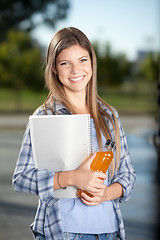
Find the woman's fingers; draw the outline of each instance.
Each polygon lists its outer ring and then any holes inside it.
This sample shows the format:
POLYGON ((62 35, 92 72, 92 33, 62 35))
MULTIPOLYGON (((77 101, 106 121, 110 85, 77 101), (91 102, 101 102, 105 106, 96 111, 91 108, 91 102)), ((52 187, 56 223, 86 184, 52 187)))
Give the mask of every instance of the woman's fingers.
POLYGON ((107 187, 105 186, 107 185, 101 184, 94 184, 94 185, 90 187, 88 191, 89 191, 93 193, 99 192, 107 187))
POLYGON ((90 166, 96 155, 96 152, 94 152, 90 157, 79 166, 80 169, 86 169, 90 170, 90 166))
POLYGON ((94 194, 90 195, 86 195, 88 194, 83 192, 81 195, 81 197, 82 195, 81 200, 84 204, 92 206, 97 205, 104 201, 103 197, 104 193, 103 192, 99 195, 92 195, 94 194))
POLYGON ((107 174, 102 172, 97 171, 93 171, 90 169, 90 165, 94 158, 96 154, 95 152, 91 157, 87 160, 79 167, 75 170, 74 171, 73 177, 72 184, 78 188, 81 189, 88 191, 92 191, 96 189, 95 188, 99 189, 103 189, 104 188, 103 183, 104 185, 104 181, 107 177, 107 174))
POLYGON ((92 194, 94 194, 92 195, 98 194, 102 191, 108 186, 104 185, 98 185, 97 187, 89 188, 91 189, 87 191, 92 194))
POLYGON ((103 181, 107 178, 107 174, 102 172, 96 171, 91 171, 96 175, 94 176, 100 180, 104 180, 103 181))

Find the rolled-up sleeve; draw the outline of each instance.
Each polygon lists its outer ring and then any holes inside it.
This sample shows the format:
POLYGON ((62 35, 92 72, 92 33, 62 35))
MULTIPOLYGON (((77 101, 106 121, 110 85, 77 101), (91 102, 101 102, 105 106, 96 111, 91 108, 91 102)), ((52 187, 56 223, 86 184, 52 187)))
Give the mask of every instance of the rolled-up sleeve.
POLYGON ((40 200, 42 201, 50 198, 54 196, 53 185, 55 172, 47 170, 40 169, 36 169, 35 166, 33 159, 32 148, 31 142, 29 125, 28 125, 25 132, 22 143, 17 163, 14 174, 12 179, 12 183, 13 187, 16 191, 20 191, 39 195, 40 200))
POLYGON ((133 189, 135 184, 136 176, 130 156, 128 149, 127 139, 126 138, 119 116, 117 116, 119 124, 120 132, 121 150, 121 155, 119 168, 117 172, 115 174, 111 181, 111 184, 117 182, 121 184, 123 189, 123 196, 115 200, 116 201, 120 202, 120 203, 128 201, 128 200, 133 189))

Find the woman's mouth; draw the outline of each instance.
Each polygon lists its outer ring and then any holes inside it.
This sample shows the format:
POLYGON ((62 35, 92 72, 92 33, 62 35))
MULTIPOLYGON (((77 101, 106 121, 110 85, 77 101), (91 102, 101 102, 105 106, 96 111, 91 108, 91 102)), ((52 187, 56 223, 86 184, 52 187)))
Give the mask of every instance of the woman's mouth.
POLYGON ((75 82, 79 82, 83 80, 85 76, 84 74, 83 76, 77 77, 69 78, 70 81, 75 82))

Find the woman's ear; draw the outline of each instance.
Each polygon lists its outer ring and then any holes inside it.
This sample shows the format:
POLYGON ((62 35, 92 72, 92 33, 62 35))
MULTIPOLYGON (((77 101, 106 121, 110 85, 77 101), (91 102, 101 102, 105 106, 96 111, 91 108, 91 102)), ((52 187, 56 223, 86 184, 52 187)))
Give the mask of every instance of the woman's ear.
POLYGON ((58 74, 57 71, 53 65, 52 66, 52 70, 54 74, 58 74))

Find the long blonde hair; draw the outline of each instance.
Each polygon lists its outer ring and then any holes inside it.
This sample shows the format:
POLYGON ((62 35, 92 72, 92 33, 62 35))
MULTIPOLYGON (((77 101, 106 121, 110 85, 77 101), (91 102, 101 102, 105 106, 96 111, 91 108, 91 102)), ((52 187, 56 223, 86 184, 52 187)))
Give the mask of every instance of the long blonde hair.
POLYGON ((111 133, 108 126, 107 126, 105 118, 109 119, 113 127, 114 131, 116 146, 116 159, 112 163, 110 167, 110 173, 112 177, 115 170, 117 170, 119 166, 120 156, 120 136, 118 122, 115 114, 111 106, 106 103, 98 96, 97 91, 97 65, 95 52, 90 42, 84 33, 78 29, 73 27, 64 28, 57 32, 52 39, 50 43, 48 48, 46 60, 45 79, 47 87, 50 91, 48 96, 46 100, 43 105, 45 110, 54 100, 56 98, 67 107, 68 110, 72 112, 73 115, 77 113, 71 104, 64 90, 63 85, 59 80, 57 74, 51 69, 56 68, 56 59, 59 54, 65 49, 74 45, 78 44, 83 48, 88 51, 91 60, 92 68, 92 76, 86 88, 86 102, 90 112, 94 120, 97 136, 99 147, 103 147, 102 146, 101 130, 106 138, 106 139, 111 138, 111 133), (104 106, 108 108, 112 114, 113 118, 106 112, 102 106, 104 106))

